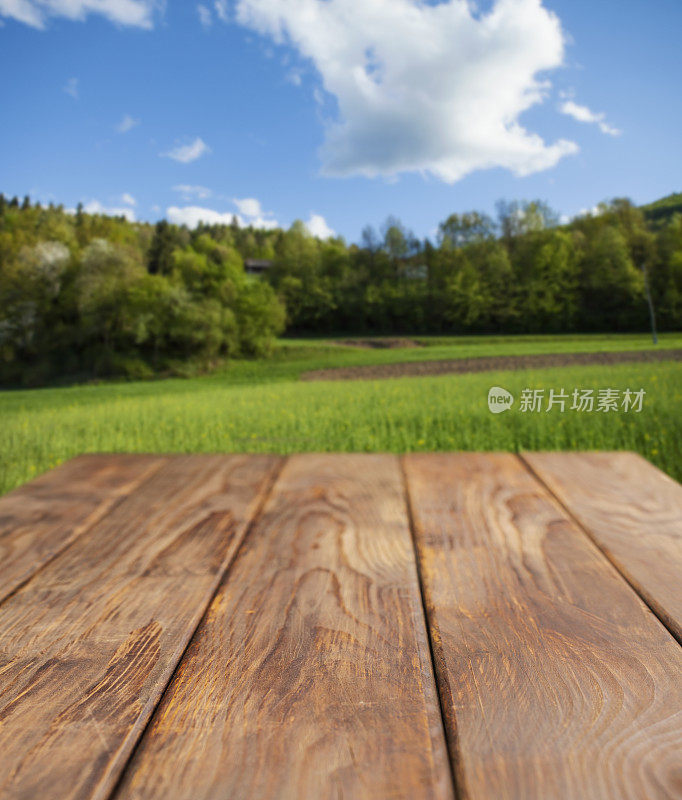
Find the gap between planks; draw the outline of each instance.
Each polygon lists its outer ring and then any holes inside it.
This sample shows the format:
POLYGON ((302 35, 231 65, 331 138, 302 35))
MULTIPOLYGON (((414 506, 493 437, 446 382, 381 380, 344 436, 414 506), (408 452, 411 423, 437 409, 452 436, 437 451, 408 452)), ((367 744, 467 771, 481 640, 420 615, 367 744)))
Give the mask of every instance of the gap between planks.
MULTIPOLYGON (((593 544, 680 646, 682 646, 682 601, 680 597, 680 583, 682 579, 679 569, 682 558, 682 533, 679 522, 682 505, 682 488, 664 473, 657 471, 648 461, 633 453, 577 453, 526 452, 516 454, 526 469, 546 491, 575 525, 593 544), (678 541, 673 542, 670 520, 660 522, 650 517, 654 509, 646 509, 647 521, 635 519, 635 528, 630 531, 626 542, 621 539, 619 526, 609 520, 605 529, 603 520, 590 520, 590 512, 594 513, 595 507, 581 497, 571 493, 570 480, 567 484, 551 470, 552 462, 558 454, 567 466, 571 459, 581 459, 580 467, 595 468, 586 458, 638 461, 637 467, 669 490, 663 505, 656 497, 656 510, 659 515, 666 511, 661 506, 668 503, 677 515, 678 541), (654 559, 653 549, 649 548, 644 571, 633 555, 633 548, 641 547, 640 542, 653 527, 664 528, 668 527, 659 538, 663 538, 663 552, 657 552, 657 572, 654 576, 647 567, 654 559), (667 570, 667 574, 660 575, 660 570, 667 570), (673 548, 677 545, 677 558, 673 548), (584 513, 579 512, 582 505, 584 513)), ((632 484, 629 498, 631 514, 637 500, 640 508, 653 500, 640 491, 640 486, 632 484)), ((588 474, 587 482, 595 478, 594 474, 588 474)), ((607 499, 601 496, 601 504, 607 499)))
MULTIPOLYGON (((461 743, 458 733, 458 723, 457 716, 460 712, 466 716, 465 712, 460 707, 458 712, 451 700, 454 695, 450 679, 454 652, 450 646, 444 648, 440 631, 438 616, 440 612, 432 602, 430 611, 425 595, 426 590, 429 589, 418 553, 419 545, 424 546, 424 542, 417 543, 418 537, 414 521, 414 515, 407 477, 404 470, 404 459, 401 459, 402 483, 402 488, 412 543, 413 554, 416 564, 422 614, 425 621, 428 640, 431 671, 438 677, 436 683, 440 717, 440 721, 444 737, 448 744, 450 755, 449 765, 451 770, 452 786, 453 790, 461 800, 470 796, 481 796, 490 797, 501 796, 502 784, 493 782, 486 784, 485 780, 480 780, 480 772, 476 767, 478 755, 475 747, 472 751, 471 728, 467 731, 468 737, 461 743), (475 781, 467 780, 466 771, 467 761, 469 770, 474 770, 475 781), (469 794, 472 784, 475 790, 473 795, 469 794)), ((589 539, 585 542, 587 549, 579 543, 585 533, 582 526, 578 526, 572 521, 561 521, 561 526, 567 526, 568 531, 572 526, 575 533, 571 537, 573 541, 572 546, 576 556, 582 551, 584 557, 592 559, 593 568, 600 568, 604 588, 610 588, 614 593, 614 600, 621 603, 633 613, 634 608, 633 603, 639 602, 638 596, 631 591, 632 587, 626 584, 622 590, 614 588, 614 579, 616 585, 622 578, 621 572, 609 562, 604 560, 601 550, 595 549, 591 558, 586 555, 595 546, 589 539), (613 571, 618 572, 618 579, 613 576, 609 579, 607 574, 613 571)), ((154 784, 139 782, 142 774, 142 781, 150 779, 143 775, 148 766, 149 753, 144 750, 145 741, 141 738, 135 752, 135 757, 131 758, 127 767, 123 773, 117 788, 120 792, 120 798, 137 797, 141 787, 145 787, 146 793, 138 796, 151 797, 156 797, 156 793, 148 794, 154 784)), ((564 513, 563 509, 541 481, 529 470, 522 459, 509 456, 509 462, 518 464, 519 478, 519 491, 524 492, 530 491, 537 496, 544 509, 543 514, 549 514, 552 505, 562 510, 559 517, 564 513), (527 477, 525 483, 522 477, 524 473, 527 477)), ((517 790, 524 785, 521 795, 517 793, 509 794, 505 791, 504 796, 524 797, 529 795, 525 794, 533 787, 533 791, 537 792, 537 787, 532 784, 528 784, 529 775, 523 775, 523 767, 512 759, 502 772, 508 772, 509 779, 517 781, 517 790)), ((486 726, 484 707, 490 702, 490 698, 484 697, 488 691, 495 695, 496 687, 492 685, 482 685, 470 690, 470 695, 473 701, 477 698, 481 705, 480 712, 482 716, 481 721, 486 726)), ((164 699, 156 708, 161 718, 174 719, 177 712, 177 702, 167 691, 164 695, 164 699), (168 707, 175 708, 175 712, 170 711, 168 707)), ((651 644, 656 638, 651 628, 651 624, 647 625, 647 619, 652 624, 650 611, 647 607, 642 618, 641 611, 638 618, 641 626, 641 632, 642 638, 651 644)), ((584 780, 584 775, 575 778, 578 785, 571 786, 570 796, 585 797, 588 783, 579 784, 584 780)), ((156 729, 152 737, 155 741, 156 752, 155 756, 157 760, 162 757, 163 749, 159 750, 159 742, 170 735, 168 727, 165 732, 161 733, 156 729)), ((667 681, 670 689, 669 676, 665 668, 662 672, 660 667, 654 669, 657 681, 665 687, 667 681)), ((603 776, 596 775, 602 778, 601 787, 592 789, 589 796, 594 797, 605 797, 610 795, 604 793, 603 776)), ((542 676, 539 687, 535 687, 534 691, 539 691, 538 702, 545 703, 549 700, 542 686, 542 676)), ((559 655, 559 661, 552 666, 550 658, 549 671, 546 677, 553 675, 552 670, 557 670, 561 676, 561 660, 563 656, 559 655)), ((626 671, 622 674, 628 691, 632 690, 631 682, 632 674, 626 671)), ((550 780, 546 786, 551 796, 556 797, 557 785, 550 780)), ((617 632, 613 641, 617 651, 623 643, 622 638, 617 632)), ((549 628, 545 629, 545 634, 549 634, 552 630, 552 613, 550 608, 548 619, 549 628)), ((595 635, 595 633, 590 634, 590 624, 583 625, 583 636, 595 635)), ((190 647, 177 668, 183 668, 185 660, 190 658, 190 647)), ((182 690, 185 695, 181 702, 187 706, 189 696, 186 687, 182 690)), ((577 571, 572 579, 574 591, 580 583, 574 583, 581 575, 577 571)), ((538 738, 534 740, 533 746, 542 750, 542 739, 538 738)), ((245 539, 241 547, 242 551, 247 550, 252 543, 245 539)), ((624 662, 615 662, 615 670, 624 669, 624 662)), ((221 582, 223 588, 231 576, 226 573, 221 582)), ((543 783, 548 778, 538 771, 537 778, 543 783)), ((494 467, 496 457, 492 455, 489 459, 490 469, 494 467)), ((519 529, 519 533, 527 529, 528 517, 519 529)), ((586 766, 589 762, 589 755, 585 754, 581 757, 586 766)), ((533 724, 539 724, 531 716, 528 720, 532 729, 533 724)), ((565 774, 563 779, 571 784, 573 779, 565 774)), ((598 606, 592 606, 592 614, 598 614, 598 606)), ((665 721, 665 717, 661 717, 661 724, 670 725, 669 721, 665 721)), ((271 796, 267 792, 263 795, 256 791, 255 796, 271 796)), ((538 630, 536 636, 543 638, 542 630, 538 630)), ((469 455, 473 466, 475 459, 475 455, 469 455)), ((557 619, 558 624, 564 624, 560 615, 557 619)), ((557 753, 551 757, 557 765, 557 753)), ((201 626, 197 626, 197 633, 201 633, 201 626)), ((191 675, 192 670, 188 664, 187 669, 191 675)), ((157 780, 160 768, 156 767, 157 780)), ((670 658, 669 648, 664 648, 670 658)), ((593 766, 585 772, 593 771, 593 766)), ((531 540, 535 534, 530 532, 531 540)), ((186 797, 181 792, 178 796, 186 797)), ((656 713, 661 714, 660 707, 656 713)), ((578 602, 578 610, 580 610, 580 602, 578 602)), ((285 739, 290 740, 289 734, 285 739)), ((571 587, 571 580, 567 585, 571 587)), ((614 620, 609 620, 612 625, 614 620)), ((494 547, 491 541, 490 547, 494 547)), ((577 724, 577 718, 573 724, 577 724)), ((493 776, 496 770, 492 770, 493 776)), ((237 796, 243 796, 237 792, 237 796)), ((309 796, 303 792, 303 796, 309 796)), ((171 788, 166 786, 167 791, 171 788)), ((532 796, 543 796, 536 794, 532 796)), ((154 769, 152 765, 152 774, 154 769)))
POLYGON ((29 582, 0 607, 0 653, 14 654, 1 664, 3 708, 0 730, 0 780, 7 797, 105 798, 110 791, 195 631, 256 510, 265 498, 282 459, 263 456, 181 456, 170 459, 145 485, 145 492, 129 495, 97 528, 99 537, 78 537, 79 548, 67 547, 43 569, 39 582, 29 582))
MULTIPOLYGON (((275 485, 289 459, 280 459, 278 468, 272 473, 255 512, 251 516, 238 546, 223 571, 194 628, 144 726, 135 731, 135 744, 122 765, 116 783, 105 783, 91 796, 105 798, 116 794, 139 747, 146 736, 157 709, 161 707, 177 673, 205 623, 213 601, 228 580, 234 565, 241 552, 249 547, 250 534, 259 522, 264 508, 270 500, 275 485)), ((402 488, 416 567, 423 619, 428 639, 431 670, 445 674, 442 644, 435 620, 431 618, 425 596, 425 581, 417 551, 418 547, 412 505, 405 468, 405 459, 394 456, 399 462, 402 479, 402 488)), ((451 759, 448 764, 453 771, 453 787, 462 799, 466 796, 466 786, 461 768, 462 755, 457 734, 457 723, 454 712, 444 702, 444 695, 439 679, 436 694, 439 703, 440 721, 449 744, 451 759)), ((589 531, 543 480, 536 473, 522 456, 518 455, 518 459, 542 492, 550 496, 553 500, 597 549, 599 553, 628 585, 628 590, 633 590, 638 597, 646 602, 640 591, 591 535, 589 531)), ((75 537, 62 548, 68 549, 79 540, 75 537)), ((658 620, 663 622, 648 602, 648 608, 658 620)), ((109 512, 125 498, 121 497, 115 500, 109 512)), ((51 560, 62 554, 63 550, 52 556, 51 560)), ((49 561, 37 568, 41 572, 49 561)))
POLYGON ((198 634, 205 624, 212 605, 225 582, 229 577, 232 567, 243 549, 248 546, 249 534, 259 520, 277 482, 290 457, 280 455, 278 464, 271 474, 258 504, 251 518, 247 524, 241 540, 233 554, 204 609, 202 614, 184 649, 166 683, 154 707, 144 725, 139 732, 135 742, 120 770, 117 778, 99 798, 94 797, 93 800, 105 800, 117 798, 129 768, 136 756, 138 750, 149 730, 157 711, 165 701, 170 688, 175 680, 187 654, 196 640, 198 634))
POLYGON ((84 454, 65 462, 58 467, 17 488, 0 498, 0 604, 6 601, 44 569, 51 562, 88 532, 132 493, 142 488, 166 462, 164 456, 116 454, 84 454))
POLYGON ((278 456, 274 467, 266 479, 261 495, 250 518, 246 523, 240 541, 225 564, 222 575, 217 582, 213 591, 205 605, 202 613, 160 694, 146 720, 138 732, 132 747, 120 769, 116 779, 105 784, 102 792, 96 792, 91 800, 107 800, 116 796, 126 774, 127 769, 133 760, 137 750, 152 722, 156 710, 162 703, 187 653, 206 619, 213 602, 241 550, 246 546, 250 532, 257 523, 288 460, 289 456, 278 456))
POLYGON ((290 457, 261 514, 211 605, 206 623, 197 633, 118 786, 115 798, 325 798, 451 798, 454 791, 419 585, 414 547, 407 519, 405 487, 396 455, 309 454, 290 457))
POLYGON ((399 458, 404 497, 419 585, 420 597, 429 645, 432 672, 437 691, 438 701, 444 739, 448 748, 449 756, 449 763, 455 800, 465 800, 463 792, 464 786, 457 735, 457 722, 451 710, 444 701, 444 695, 441 689, 439 676, 447 681, 446 672, 442 667, 444 663, 442 651, 442 644, 438 639, 434 641, 436 630, 430 618, 425 591, 425 581, 422 572, 422 565, 419 557, 414 512, 410 495, 404 455, 399 458), (436 666, 438 658, 439 667, 436 666))
POLYGON ((679 681, 682 659, 680 648, 613 566, 569 518, 531 473, 512 454, 419 454, 406 457, 408 484, 414 511, 419 555, 424 573, 427 612, 435 643, 442 643, 435 664, 443 703, 458 726, 454 753, 462 797, 525 800, 608 798, 674 798, 679 790, 682 690, 679 681))

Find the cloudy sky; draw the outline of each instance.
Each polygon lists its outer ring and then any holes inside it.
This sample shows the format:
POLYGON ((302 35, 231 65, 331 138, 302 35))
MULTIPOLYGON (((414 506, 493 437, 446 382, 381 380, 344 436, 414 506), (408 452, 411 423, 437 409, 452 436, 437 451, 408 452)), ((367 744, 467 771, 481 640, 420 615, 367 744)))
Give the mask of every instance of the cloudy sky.
POLYGON ((0 60, 6 76, 0 87, 0 191, 34 198, 151 220, 163 217, 188 224, 239 217, 242 223, 271 227, 302 219, 316 235, 340 234, 355 241, 366 222, 379 225, 389 213, 399 216, 421 236, 429 235, 450 212, 471 209, 493 212, 496 199, 543 199, 567 217, 615 195, 646 202, 682 188, 681 145, 682 3, 673 0, 317 0, 0 0, 0 60))

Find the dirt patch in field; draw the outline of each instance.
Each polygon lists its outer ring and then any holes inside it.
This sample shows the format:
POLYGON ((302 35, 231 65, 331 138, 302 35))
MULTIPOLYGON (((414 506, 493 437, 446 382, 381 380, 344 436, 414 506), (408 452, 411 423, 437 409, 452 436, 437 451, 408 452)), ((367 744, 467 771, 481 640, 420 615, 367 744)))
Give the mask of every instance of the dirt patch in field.
POLYGON ((581 353, 567 354, 542 354, 518 356, 503 356, 440 360, 324 369, 306 372, 301 375, 301 380, 309 381, 324 380, 369 380, 404 377, 415 377, 473 373, 490 371, 535 369, 539 368, 602 364, 607 365, 627 363, 674 361, 682 361, 682 349, 668 349, 651 351, 581 353))
POLYGON ((413 348, 424 347, 421 343, 411 339, 397 338, 378 338, 376 339, 354 339, 333 341, 333 344, 344 346, 350 346, 362 349, 386 349, 413 348))

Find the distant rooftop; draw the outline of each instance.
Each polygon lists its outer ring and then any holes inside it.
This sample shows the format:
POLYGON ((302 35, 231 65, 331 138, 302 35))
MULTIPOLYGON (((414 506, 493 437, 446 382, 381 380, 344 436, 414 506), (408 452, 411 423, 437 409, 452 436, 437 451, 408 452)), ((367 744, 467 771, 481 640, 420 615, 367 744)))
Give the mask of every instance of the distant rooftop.
POLYGON ((273 262, 271 260, 261 259, 245 259, 244 262, 245 272, 252 274, 261 274, 267 271, 271 267, 273 262))

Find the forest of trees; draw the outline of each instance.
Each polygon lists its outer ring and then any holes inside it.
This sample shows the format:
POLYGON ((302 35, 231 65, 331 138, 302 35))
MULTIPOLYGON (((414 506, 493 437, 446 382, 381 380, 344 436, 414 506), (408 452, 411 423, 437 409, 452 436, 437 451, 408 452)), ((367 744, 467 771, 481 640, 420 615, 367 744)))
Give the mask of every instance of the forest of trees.
POLYGON ((419 240, 397 219, 389 217, 379 232, 367 226, 359 244, 347 245, 342 238, 318 240, 298 221, 288 230, 264 230, 228 225, 200 225, 194 231, 162 221, 154 225, 31 203, 0 196, 0 382, 4 385, 33 385, 71 376, 180 374, 209 367, 226 358, 267 354, 278 334, 443 334, 649 330, 652 308, 660 330, 679 329, 682 321, 682 216, 679 203, 662 203, 641 210, 626 200, 616 200, 566 225, 542 202, 498 204, 496 220, 477 212, 451 215, 439 225, 436 241, 419 240), (245 273, 243 260, 257 258, 272 263, 262 278, 245 273))

